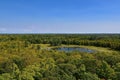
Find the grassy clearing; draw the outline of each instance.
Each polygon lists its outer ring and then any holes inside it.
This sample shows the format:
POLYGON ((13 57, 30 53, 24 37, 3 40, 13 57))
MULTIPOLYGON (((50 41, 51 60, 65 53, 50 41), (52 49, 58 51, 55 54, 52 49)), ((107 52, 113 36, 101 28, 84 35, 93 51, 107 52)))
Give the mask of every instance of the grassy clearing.
POLYGON ((113 50, 109 48, 100 47, 90 46, 82 46, 82 45, 79 47, 86 48, 98 51, 99 52, 100 52, 113 53, 120 53, 119 51, 113 50))
POLYGON ((100 52, 111 53, 120 53, 120 51, 113 50, 109 48, 100 47, 90 46, 76 45, 68 45, 54 46, 50 46, 50 44, 37 44, 39 45, 43 48, 45 49, 46 48, 51 48, 64 47, 78 47, 85 48, 93 50, 100 52))

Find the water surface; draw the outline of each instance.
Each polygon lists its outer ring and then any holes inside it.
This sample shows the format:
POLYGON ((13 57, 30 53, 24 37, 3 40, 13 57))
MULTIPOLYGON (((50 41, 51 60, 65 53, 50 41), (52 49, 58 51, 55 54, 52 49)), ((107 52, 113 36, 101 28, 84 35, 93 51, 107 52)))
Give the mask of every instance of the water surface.
POLYGON ((78 47, 59 47, 61 48, 56 48, 56 50, 60 51, 71 52, 75 51, 84 52, 90 53, 94 53, 95 51, 90 49, 78 47))

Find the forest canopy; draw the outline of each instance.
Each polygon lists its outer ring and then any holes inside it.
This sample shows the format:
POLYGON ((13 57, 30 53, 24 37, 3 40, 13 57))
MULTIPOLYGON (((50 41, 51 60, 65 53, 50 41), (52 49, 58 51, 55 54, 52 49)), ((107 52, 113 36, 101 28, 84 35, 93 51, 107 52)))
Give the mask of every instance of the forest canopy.
POLYGON ((120 80, 120 34, 1 34, 0 37, 0 80, 120 80), (95 53, 91 53, 79 52, 75 51, 71 53, 67 52, 62 52, 48 48, 59 46, 59 47, 63 45, 68 45, 66 46, 73 45, 81 46, 82 45, 87 46, 91 46, 107 48, 117 52, 101 52, 99 51, 95 53))

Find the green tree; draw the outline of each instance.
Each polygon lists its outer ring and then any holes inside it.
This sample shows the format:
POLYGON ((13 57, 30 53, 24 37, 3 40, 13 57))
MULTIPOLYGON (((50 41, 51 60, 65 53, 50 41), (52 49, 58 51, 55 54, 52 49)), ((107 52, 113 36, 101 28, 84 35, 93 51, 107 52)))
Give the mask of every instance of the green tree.
POLYGON ((98 74, 100 78, 102 78, 106 80, 111 79, 114 77, 115 73, 115 71, 111 68, 109 64, 106 63, 108 62, 102 61, 102 63, 98 69, 97 70, 97 74, 98 74))

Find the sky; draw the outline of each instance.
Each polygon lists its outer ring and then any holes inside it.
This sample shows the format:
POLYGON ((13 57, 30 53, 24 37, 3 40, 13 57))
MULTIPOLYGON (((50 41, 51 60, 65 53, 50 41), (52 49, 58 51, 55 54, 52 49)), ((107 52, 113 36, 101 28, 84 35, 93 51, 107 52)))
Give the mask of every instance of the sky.
POLYGON ((120 0, 0 0, 0 33, 120 33, 120 0))

